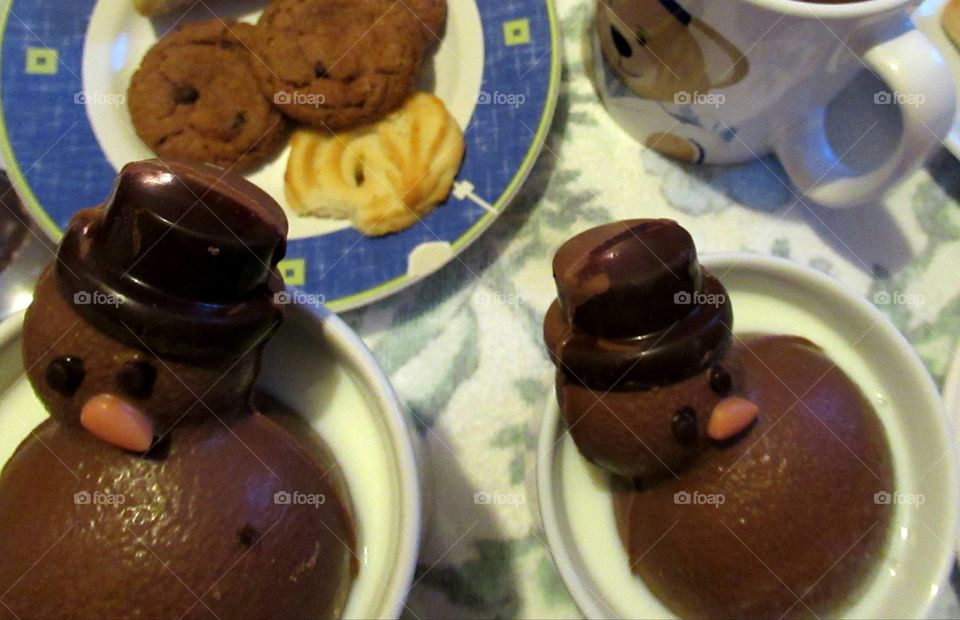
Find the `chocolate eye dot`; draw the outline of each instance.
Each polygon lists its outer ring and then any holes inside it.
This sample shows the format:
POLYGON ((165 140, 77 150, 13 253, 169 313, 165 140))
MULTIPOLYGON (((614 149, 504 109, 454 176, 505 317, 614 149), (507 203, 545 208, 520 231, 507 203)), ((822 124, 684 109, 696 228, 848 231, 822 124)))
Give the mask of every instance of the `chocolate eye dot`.
POLYGON ((127 394, 136 398, 144 398, 150 395, 156 378, 156 369, 150 363, 143 361, 125 362, 121 367, 116 377, 117 384, 121 390, 127 394))
POLYGON ((721 365, 713 365, 709 371, 709 383, 712 390, 716 393, 722 396, 726 396, 730 391, 732 387, 732 378, 729 372, 721 365))
POLYGON ((61 356, 52 361, 46 370, 45 377, 48 385, 54 390, 63 395, 68 397, 72 396, 80 386, 85 376, 85 371, 82 359, 72 356, 61 356))
POLYGON ((672 431, 674 436, 680 444, 688 445, 695 442, 698 437, 699 433, 697 425, 697 415, 695 410, 688 406, 684 406, 676 411, 672 417, 672 431))

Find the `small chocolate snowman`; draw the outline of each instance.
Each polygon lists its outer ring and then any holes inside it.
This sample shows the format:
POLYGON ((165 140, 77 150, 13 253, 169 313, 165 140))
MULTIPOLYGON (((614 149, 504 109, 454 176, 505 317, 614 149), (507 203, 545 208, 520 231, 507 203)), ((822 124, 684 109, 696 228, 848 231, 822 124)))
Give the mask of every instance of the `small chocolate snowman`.
POLYGON ((693 242, 688 232, 671 220, 630 220, 589 229, 566 242, 557 253, 552 264, 559 296, 545 316, 545 342, 557 369, 557 396, 571 435, 585 458, 616 474, 632 477, 655 477, 674 472, 690 463, 710 441, 726 441, 746 430, 758 414, 757 406, 740 396, 737 362, 726 357, 731 348, 733 315, 726 291, 720 281, 700 266, 693 242))

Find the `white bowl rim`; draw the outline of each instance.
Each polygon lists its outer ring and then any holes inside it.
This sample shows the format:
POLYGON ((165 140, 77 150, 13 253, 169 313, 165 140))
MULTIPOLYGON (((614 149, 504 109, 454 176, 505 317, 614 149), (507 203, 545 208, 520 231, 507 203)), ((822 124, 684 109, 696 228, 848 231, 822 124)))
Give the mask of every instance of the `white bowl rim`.
MULTIPOLYGON (((327 309, 295 304, 286 307, 292 318, 303 319, 322 333, 324 338, 346 363, 351 364, 356 375, 372 398, 389 432, 400 472, 401 523, 397 554, 398 562, 394 567, 380 597, 379 608, 361 610, 367 617, 398 618, 405 606, 414 577, 421 542, 422 509, 420 456, 416 448, 416 438, 402 411, 399 400, 390 382, 366 345, 341 318, 327 309)), ((24 309, 8 317, 0 323, 0 349, 22 333, 24 309)))
MULTIPOLYGON (((946 412, 936 384, 913 348, 897 328, 874 306, 865 299, 849 292, 836 280, 821 272, 790 260, 774 256, 736 252, 702 254, 699 258, 702 265, 722 281, 724 272, 736 269, 760 271, 769 276, 791 279, 827 289, 831 294, 852 304, 852 311, 868 317, 874 321, 886 340, 912 361, 908 372, 927 398, 926 408, 938 413, 930 420, 948 440, 949 459, 948 478, 941 487, 947 495, 950 540, 942 547, 938 557, 928 559, 938 567, 939 583, 946 583, 955 559, 960 529, 960 467, 952 421, 946 412)), ((589 618, 614 618, 618 616, 591 589, 587 581, 581 577, 579 564, 573 556, 576 547, 562 538, 560 509, 555 503, 554 468, 558 426, 561 422, 559 409, 555 398, 549 398, 537 442, 537 492, 541 523, 555 564, 568 590, 583 614, 589 618)), ((923 617, 928 617, 937 597, 932 592, 923 603, 923 617)))
POLYGON ((292 304, 287 307, 322 328, 322 333, 346 360, 353 363, 354 369, 375 400, 392 439, 400 472, 408 475, 400 475, 401 523, 398 545, 398 562, 380 599, 385 602, 380 609, 370 611, 370 617, 399 618, 405 606, 415 574, 421 541, 423 508, 420 455, 417 449, 417 439, 401 407, 399 399, 391 383, 367 346, 360 338, 340 317, 324 307, 292 304))

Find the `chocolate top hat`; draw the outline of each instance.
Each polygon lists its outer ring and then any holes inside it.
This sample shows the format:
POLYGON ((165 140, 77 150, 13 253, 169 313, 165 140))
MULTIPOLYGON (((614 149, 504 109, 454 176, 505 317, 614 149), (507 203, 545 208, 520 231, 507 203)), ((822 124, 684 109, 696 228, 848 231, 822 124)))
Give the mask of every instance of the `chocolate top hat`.
POLYGON ((288 223, 281 209, 270 196, 241 177, 224 173, 220 168, 154 160, 127 164, 119 174, 112 194, 104 206, 76 213, 60 245, 56 272, 60 290, 80 315, 104 332, 135 347, 176 358, 214 358, 229 352, 244 352, 266 338, 279 323, 283 310, 275 295, 284 288, 275 266, 285 253, 288 223))
POLYGON ((545 338, 553 360, 571 379, 597 389, 635 389, 664 385, 685 379, 707 368, 723 354, 730 344, 733 315, 725 290, 719 281, 700 267, 694 243, 688 232, 671 220, 631 220, 601 226, 584 232, 567 241, 556 254, 553 264, 559 299, 550 307, 545 322, 545 338))

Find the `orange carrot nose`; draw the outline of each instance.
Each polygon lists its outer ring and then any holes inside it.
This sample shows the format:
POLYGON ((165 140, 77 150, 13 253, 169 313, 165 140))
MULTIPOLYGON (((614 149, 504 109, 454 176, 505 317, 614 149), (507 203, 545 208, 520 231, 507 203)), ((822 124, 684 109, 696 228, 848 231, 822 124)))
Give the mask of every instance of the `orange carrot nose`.
POLYGON ((115 395, 105 393, 94 396, 85 403, 81 411, 80 421, 82 426, 99 439, 123 449, 138 452, 145 452, 152 446, 154 435, 153 423, 138 407, 115 395))
POLYGON ((707 433, 710 438, 719 441, 728 439, 736 435, 745 429, 758 417, 759 407, 751 401, 740 397, 730 397, 721 401, 715 406, 708 422, 707 433))

